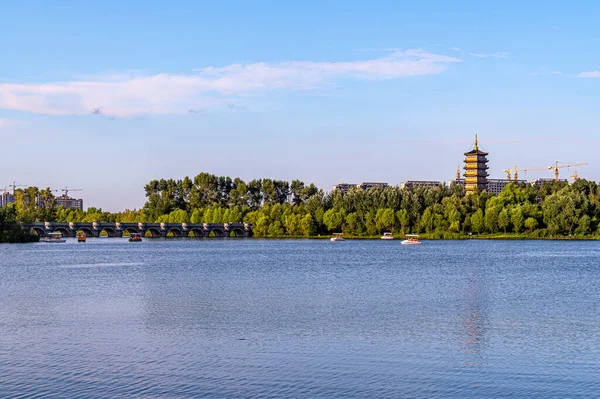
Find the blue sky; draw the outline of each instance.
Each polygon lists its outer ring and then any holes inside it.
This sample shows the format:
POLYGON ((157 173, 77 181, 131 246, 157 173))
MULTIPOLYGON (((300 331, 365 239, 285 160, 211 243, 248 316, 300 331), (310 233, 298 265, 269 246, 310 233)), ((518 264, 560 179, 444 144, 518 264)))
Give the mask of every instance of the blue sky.
MULTIPOLYGON (((40 186, 81 188, 85 204, 115 211, 144 205, 143 185, 153 178, 194 176, 202 171, 246 179, 266 177, 313 182, 328 191, 337 182, 384 181, 396 185, 408 179, 452 180, 463 153, 471 148, 474 131, 479 133, 481 148, 489 152, 491 177, 503 177, 501 170, 517 164, 521 167, 545 167, 554 162, 589 162, 589 166, 576 168, 580 176, 600 181, 600 166, 594 161, 600 141, 600 27, 600 5, 597 1, 563 2, 468 2, 335 1, 121 2, 30 2, 0 1, 0 135, 3 161, 0 170, 0 188, 13 181, 40 186)), ((550 177, 552 173, 542 171, 521 177, 550 177)))

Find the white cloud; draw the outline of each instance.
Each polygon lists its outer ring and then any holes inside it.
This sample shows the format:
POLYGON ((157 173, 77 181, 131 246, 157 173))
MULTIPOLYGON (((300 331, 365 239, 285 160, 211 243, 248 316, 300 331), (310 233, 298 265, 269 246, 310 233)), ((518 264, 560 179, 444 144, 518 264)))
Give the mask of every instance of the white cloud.
POLYGON ((468 55, 473 57, 482 58, 494 58, 498 59, 505 58, 510 54, 507 52, 484 53, 474 53, 468 52, 461 48, 457 47, 452 47, 451 49, 457 52, 468 55))
POLYGON ((196 70, 194 74, 160 74, 145 76, 126 75, 122 76, 115 75, 94 79, 36 84, 0 84, 0 108, 50 115, 76 115, 89 114, 100 108, 104 115, 127 116, 146 114, 162 114, 187 113, 190 108, 197 109, 227 103, 229 98, 283 89, 308 90, 318 88, 340 79, 391 79, 440 73, 448 63, 461 62, 457 58, 431 53, 417 49, 404 51, 396 51, 384 57, 364 61, 326 62, 293 61, 270 64, 266 63, 236 64, 220 67, 209 67, 196 70))
POLYGON ((582 78, 600 78, 600 71, 591 71, 587 72, 584 72, 580 73, 577 75, 575 76, 582 78))
POLYGON ((488 53, 490 54, 482 53, 468 53, 468 55, 479 58, 495 58, 499 59, 508 57, 508 53, 507 52, 497 52, 493 53, 488 53))

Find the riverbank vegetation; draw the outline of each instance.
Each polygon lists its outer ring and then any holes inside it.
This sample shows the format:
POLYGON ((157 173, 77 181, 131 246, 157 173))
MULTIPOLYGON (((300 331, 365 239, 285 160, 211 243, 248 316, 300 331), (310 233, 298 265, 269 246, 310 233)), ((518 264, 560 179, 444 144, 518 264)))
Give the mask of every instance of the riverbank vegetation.
POLYGON ((13 203, 0 208, 0 243, 30 242, 36 240, 35 236, 30 234, 24 229, 22 224, 17 219, 17 210, 13 203))
POLYGON ((600 190, 596 183, 581 179, 571 185, 565 182, 546 182, 539 186, 510 184, 498 195, 491 195, 484 192, 465 196, 462 186, 419 187, 403 189, 398 187, 374 188, 365 191, 355 187, 346 193, 338 189, 327 194, 314 185, 295 180, 291 182, 269 179, 254 180, 246 182, 238 178, 220 177, 202 172, 194 178, 154 180, 145 185, 146 203, 142 209, 117 213, 104 212, 100 209, 90 208, 85 212, 72 209, 54 208, 49 190, 26 189, 18 191, 16 208, 18 221, 76 221, 194 223, 210 223, 243 222, 250 223, 255 237, 312 237, 329 235, 333 232, 342 232, 349 237, 376 237, 386 230, 395 234, 418 233, 430 238, 501 237, 526 238, 595 237, 600 223, 600 190), (42 206, 31 206, 40 197, 42 206))

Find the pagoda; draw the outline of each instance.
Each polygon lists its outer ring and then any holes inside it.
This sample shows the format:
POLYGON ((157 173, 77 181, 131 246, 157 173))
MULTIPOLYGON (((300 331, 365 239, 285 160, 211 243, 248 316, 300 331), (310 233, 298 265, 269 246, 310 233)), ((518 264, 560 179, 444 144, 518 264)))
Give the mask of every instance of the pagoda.
POLYGON ((464 175, 465 179, 465 190, 467 194, 470 194, 479 191, 487 190, 487 177, 490 175, 486 172, 488 168, 487 164, 488 160, 487 157, 488 153, 480 150, 479 151, 477 134, 475 134, 474 149, 465 153, 464 167, 465 171, 464 175))

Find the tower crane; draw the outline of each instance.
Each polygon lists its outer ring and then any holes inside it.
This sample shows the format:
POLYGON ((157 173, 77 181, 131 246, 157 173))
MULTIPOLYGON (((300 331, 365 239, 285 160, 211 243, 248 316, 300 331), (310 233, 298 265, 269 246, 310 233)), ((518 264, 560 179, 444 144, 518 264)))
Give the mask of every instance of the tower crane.
POLYGON ((513 181, 518 181, 518 172, 525 172, 537 170, 548 170, 548 168, 534 168, 518 169, 518 165, 515 165, 514 169, 506 169, 501 171, 507 173, 507 176, 508 180, 511 180, 511 176, 513 181), (513 173, 512 177, 511 173, 513 173))
POLYGON ((569 176, 572 178, 573 178, 573 182, 576 182, 579 178, 578 173, 576 170, 573 175, 569 176))
POLYGON ((553 165, 547 168, 553 170, 554 170, 554 180, 557 181, 559 180, 559 169, 562 168, 567 168, 577 166, 585 166, 589 164, 587 163, 575 163, 571 164, 559 165, 559 161, 555 161, 554 165, 553 165))
POLYGON ((61 190, 64 194, 64 197, 68 197, 68 192, 71 191, 82 191, 82 189, 70 188, 66 187, 61 190))
POLYGON ((12 187, 13 189, 13 195, 15 195, 16 189, 18 187, 27 187, 27 185, 17 184, 16 183, 14 180, 12 185, 8 185, 8 187, 12 187))

